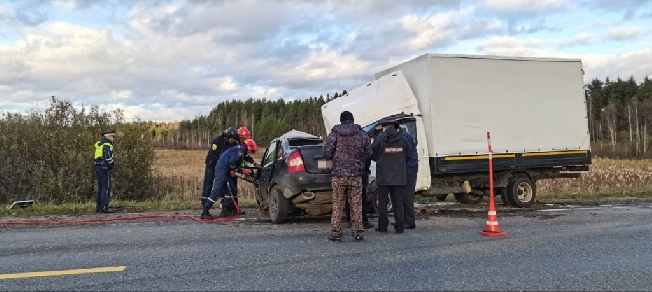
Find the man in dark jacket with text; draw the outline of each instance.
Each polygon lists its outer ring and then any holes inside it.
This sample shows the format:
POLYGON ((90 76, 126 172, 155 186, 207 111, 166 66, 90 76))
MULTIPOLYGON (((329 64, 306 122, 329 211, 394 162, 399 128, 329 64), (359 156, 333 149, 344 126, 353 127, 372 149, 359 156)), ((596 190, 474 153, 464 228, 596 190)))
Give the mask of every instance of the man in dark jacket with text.
POLYGON ((365 165, 371 154, 370 141, 368 137, 354 121, 353 114, 345 110, 340 117, 341 124, 333 127, 325 142, 323 153, 324 158, 332 160, 332 186, 333 190, 330 240, 335 241, 341 240, 341 219, 344 208, 344 203, 347 198, 351 208, 352 234, 356 241, 362 240, 364 232, 362 221, 362 176, 366 173, 365 165))
POLYGON ((377 123, 382 125, 383 131, 375 139, 372 145, 372 160, 376 161, 376 178, 378 202, 378 211, 379 215, 377 231, 382 232, 387 232, 387 227, 389 222, 387 216, 387 195, 389 192, 394 209, 394 215, 396 223, 394 226, 396 233, 403 233, 404 227, 404 215, 403 195, 407 182, 407 176, 406 172, 407 168, 409 145, 407 141, 394 127, 395 120, 383 119, 377 123))

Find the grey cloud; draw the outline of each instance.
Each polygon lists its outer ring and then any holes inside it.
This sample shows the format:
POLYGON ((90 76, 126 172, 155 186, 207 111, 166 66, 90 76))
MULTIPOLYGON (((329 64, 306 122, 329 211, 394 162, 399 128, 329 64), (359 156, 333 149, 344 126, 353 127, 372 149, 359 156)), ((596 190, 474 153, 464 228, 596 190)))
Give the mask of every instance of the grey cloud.
POLYGON ((176 36, 184 36, 212 31, 219 41, 234 42, 252 42, 262 39, 276 31, 290 16, 293 8, 285 5, 277 5, 270 1, 266 1, 255 3, 248 0, 240 1, 204 1, 198 2, 192 1, 184 3, 176 12, 156 18, 153 24, 154 29, 164 33, 170 33, 176 36))
POLYGON ((617 40, 617 41, 638 39, 649 33, 649 29, 644 27, 614 27, 608 31, 608 38, 612 40, 617 40))
POLYGON ((459 0, 404 0, 400 1, 390 0, 379 0, 375 1, 357 0, 340 0, 331 2, 336 6, 336 10, 344 11, 348 10, 350 11, 383 14, 395 8, 400 7, 410 10, 420 10, 433 7, 455 7, 460 5, 461 1, 459 0))
POLYGON ((580 7, 585 7, 597 10, 614 11, 623 11, 622 20, 629 20, 634 18, 637 11, 639 11, 644 7, 652 7, 652 1, 644 0, 584 0, 580 3, 580 7))
POLYGON ((38 6, 29 6, 25 5, 20 7, 16 10, 16 14, 15 18, 20 22, 29 26, 35 26, 39 25, 43 23, 49 19, 49 15, 38 6))
POLYGON ((478 6, 483 10, 492 12, 503 17, 517 18, 519 19, 531 17, 535 15, 557 13, 567 11, 573 8, 574 4, 570 1, 545 1, 541 0, 533 1, 517 1, 513 0, 509 1, 496 1, 486 0, 478 3, 478 6))
POLYGON ((107 6, 112 4, 110 0, 73 0, 75 9, 78 10, 86 10, 99 6, 107 6))
POLYGON ((559 25, 555 26, 550 26, 545 24, 546 21, 540 20, 533 23, 527 23, 523 24, 519 21, 510 21, 508 24, 508 32, 513 35, 522 34, 531 34, 543 31, 554 32, 559 32, 564 29, 559 25))
POLYGON ((634 8, 642 6, 651 3, 647 0, 584 0, 580 2, 580 7, 588 7, 602 9, 607 9, 607 10, 615 8, 630 8, 634 7, 634 8))

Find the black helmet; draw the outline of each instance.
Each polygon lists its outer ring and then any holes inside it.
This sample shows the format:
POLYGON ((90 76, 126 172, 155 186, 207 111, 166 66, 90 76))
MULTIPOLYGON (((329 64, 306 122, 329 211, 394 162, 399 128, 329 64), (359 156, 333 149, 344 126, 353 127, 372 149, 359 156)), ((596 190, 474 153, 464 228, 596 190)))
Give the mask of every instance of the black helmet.
POLYGON ((238 139, 239 137, 237 130, 233 127, 228 127, 224 132, 225 138, 231 138, 238 139))

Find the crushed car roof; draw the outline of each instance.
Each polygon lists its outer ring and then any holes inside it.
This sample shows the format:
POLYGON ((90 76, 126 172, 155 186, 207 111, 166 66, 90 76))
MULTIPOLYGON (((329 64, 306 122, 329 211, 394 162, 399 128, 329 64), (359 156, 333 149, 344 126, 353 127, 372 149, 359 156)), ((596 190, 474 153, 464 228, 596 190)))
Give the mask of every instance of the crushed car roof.
POLYGON ((292 130, 287 132, 279 137, 279 139, 321 139, 321 137, 318 137, 308 133, 296 130, 292 130))

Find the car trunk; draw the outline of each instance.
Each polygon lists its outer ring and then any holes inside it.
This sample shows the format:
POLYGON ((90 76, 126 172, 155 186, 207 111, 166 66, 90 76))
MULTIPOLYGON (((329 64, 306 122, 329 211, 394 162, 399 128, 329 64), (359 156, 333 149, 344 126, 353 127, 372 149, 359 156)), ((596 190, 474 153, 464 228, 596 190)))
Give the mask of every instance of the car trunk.
POLYGON ((322 153, 323 149, 323 145, 307 145, 305 146, 298 147, 298 151, 300 152, 305 166, 306 172, 316 174, 323 174, 330 173, 332 164, 330 160, 324 159, 322 153))

